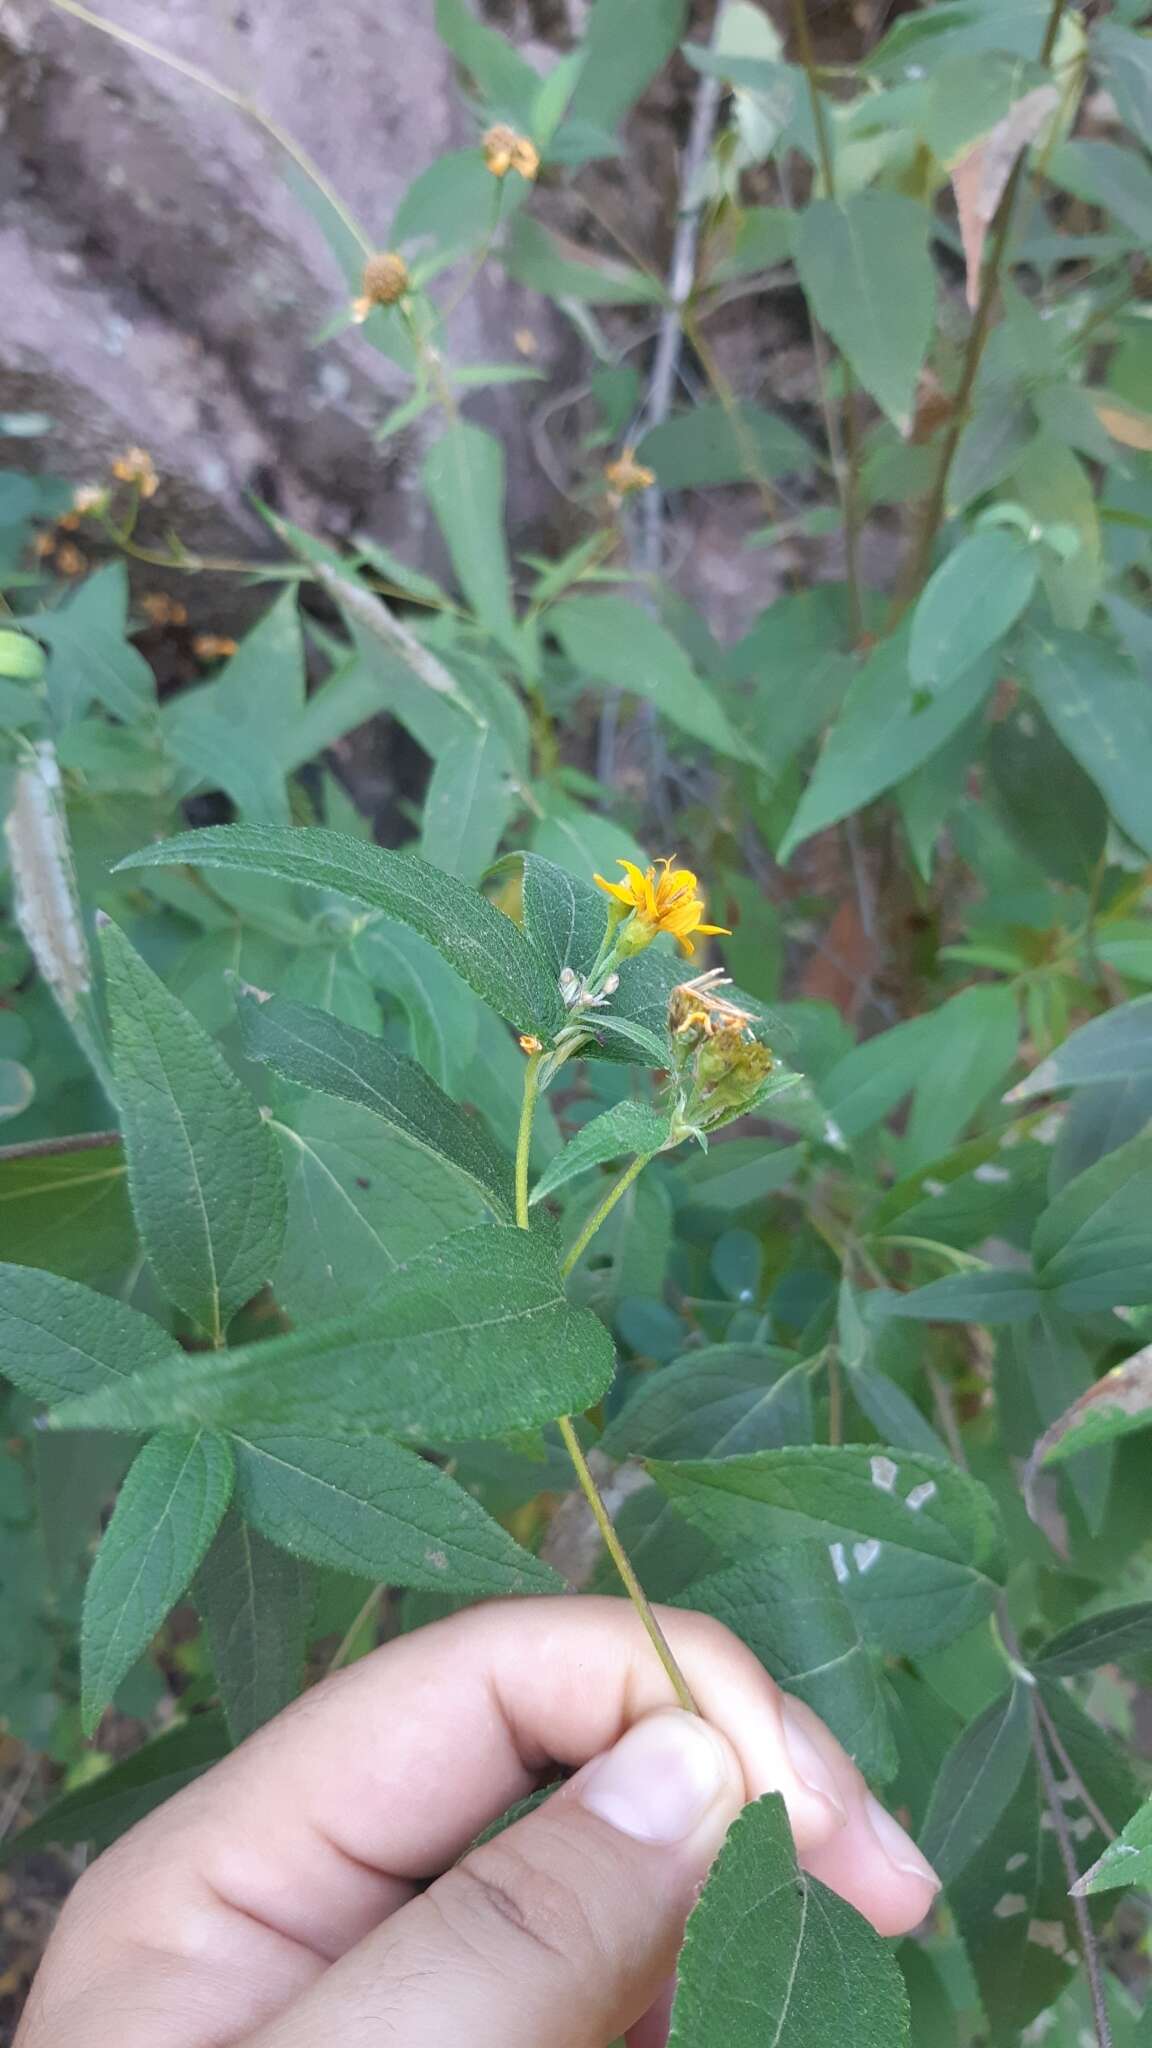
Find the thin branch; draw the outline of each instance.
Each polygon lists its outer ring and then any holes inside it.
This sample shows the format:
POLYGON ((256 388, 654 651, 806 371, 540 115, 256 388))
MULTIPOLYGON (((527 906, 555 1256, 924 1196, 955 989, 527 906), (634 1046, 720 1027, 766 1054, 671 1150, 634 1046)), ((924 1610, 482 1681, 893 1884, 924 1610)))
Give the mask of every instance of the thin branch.
POLYGON ((0 1165, 26 1159, 54 1157, 114 1147, 120 1143, 121 1135, 119 1130, 31 1141, 0 1149, 0 1165))
POLYGON ((1117 1831, 1094 1799, 1080 1772, 1068 1752, 1057 1727, 1042 1698, 1037 1694, 1035 1701, 1036 1709, 1041 1719, 1049 1746, 1066 1775, 1067 1782, 1071 1784, 1077 1797, 1106 1841, 1112 1842, 1117 1839, 1117 1831))
MULTIPOLYGON (((888 629, 892 631, 913 603, 926 580, 937 535, 945 514, 950 472, 968 414, 987 339, 1026 161, 1026 150, 1022 149, 1009 175, 996 212, 982 274, 980 290, 954 403, 914 548, 905 567, 889 617, 888 629)), ((1049 62, 1068 0, 1053 0, 1039 59, 1042 66, 1049 62)))
POLYGON ((1040 1704, 1033 1693, 1031 1725, 1032 1746, 1072 1900, 1092 2006, 1094 2026, 1098 2048, 1113 2048, 1113 2037, 1108 2011, 1101 1956, 1087 1901, 1074 1892, 1080 1874, 1075 1849, 1057 1783, 1040 1714, 1040 1704))
POLYGON ((351 213, 315 162, 293 136, 242 92, 229 87, 200 66, 173 53, 81 4, 81 0, 51 0, 52 6, 94 27, 117 42, 167 66, 239 110, 267 133, 322 196, 366 255, 371 254, 375 245, 351 213))
MULTIPOLYGON (((838 437, 833 437, 825 366, 813 319, 814 352, 829 438, 829 451, 835 467, 843 517, 847 576, 853 645, 858 645, 863 635, 864 625, 860 560, 860 510, 859 497, 860 451, 855 379, 848 361, 842 357, 842 409, 844 460, 837 460, 838 437)), ((823 181, 828 199, 836 200, 835 161, 827 113, 819 87, 818 72, 807 15, 807 0, 791 0, 791 12, 796 44, 807 80, 823 181)))
MULTIPOLYGON (((671 409, 685 336, 685 316, 694 289, 703 195, 701 188, 704 165, 712 143, 721 93, 721 81, 703 72, 696 88, 688 138, 680 168, 676 227, 666 281, 667 300, 658 329, 638 438, 665 422, 671 409)), ((660 577, 664 553, 665 497, 658 482, 644 491, 639 513, 640 535, 633 562, 648 583, 644 601, 652 609, 651 585, 660 577)), ((597 777, 608 786, 614 782, 620 691, 607 692, 601 714, 597 750, 597 777)), ((718 11, 714 41, 723 11, 718 11)))

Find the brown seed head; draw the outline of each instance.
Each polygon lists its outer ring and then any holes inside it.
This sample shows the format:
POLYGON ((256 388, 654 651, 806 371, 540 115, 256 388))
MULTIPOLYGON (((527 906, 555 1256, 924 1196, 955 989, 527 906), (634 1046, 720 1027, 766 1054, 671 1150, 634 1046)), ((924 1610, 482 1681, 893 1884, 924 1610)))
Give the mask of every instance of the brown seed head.
POLYGON ((381 251, 370 256, 364 264, 361 281, 363 295, 354 303, 359 318, 367 317, 358 310, 363 306, 368 310, 377 305, 388 306, 396 304, 409 291, 410 281, 408 267, 403 257, 396 251, 381 251))
POLYGON ((199 661, 208 662, 229 658, 237 652, 237 642, 231 637, 205 633, 197 636, 193 643, 193 650, 199 661))
POLYGON ((142 499, 151 499, 159 488, 159 479, 150 455, 146 450, 138 446, 132 446, 115 459, 112 465, 112 474, 119 481, 136 485, 142 499))
POLYGON ((656 481, 655 473, 651 469, 637 461, 634 449, 626 445, 619 457, 605 465, 604 475, 612 493, 618 499, 639 491, 650 488, 656 481))
POLYGON ((69 577, 78 577, 84 574, 88 567, 88 559, 73 543, 65 542, 58 548, 55 559, 55 567, 60 574, 69 577))

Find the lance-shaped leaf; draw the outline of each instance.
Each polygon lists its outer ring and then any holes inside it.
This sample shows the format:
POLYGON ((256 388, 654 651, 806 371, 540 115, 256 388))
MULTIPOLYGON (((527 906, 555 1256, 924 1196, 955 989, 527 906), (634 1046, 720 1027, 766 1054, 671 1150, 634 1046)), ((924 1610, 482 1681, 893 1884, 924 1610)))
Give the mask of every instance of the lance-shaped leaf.
POLYGON ((274 996, 264 1001, 248 995, 239 1004, 245 1051, 288 1080, 366 1108, 424 1152, 451 1165, 478 1190, 497 1215, 510 1220, 513 1214, 512 1167, 484 1125, 447 1096, 424 1069, 380 1040, 323 1011, 274 996))
POLYGON ((478 1224, 396 1269, 380 1298, 351 1317, 327 1320, 286 1336, 216 1354, 196 1354, 54 1411, 54 1426, 135 1429, 171 1424, 326 1426, 345 1434, 384 1433, 418 1442, 490 1437, 583 1410, 601 1398, 611 1379, 614 1352, 607 1332, 595 1316, 567 1301, 551 1236, 478 1224))
POLYGON ((812 1539, 784 1546, 772 1556, 742 1563, 693 1582, 670 1603, 716 1617, 742 1639, 776 1680, 818 1712, 867 1776, 885 1783, 896 1773, 897 1755, 874 1660, 860 1638, 856 1621, 839 1585, 826 1546, 812 1539))
POLYGON ((166 1362, 178 1364, 184 1356, 167 1332, 151 1319, 112 1297, 100 1294, 78 1282, 26 1266, 0 1265, 0 1371, 24 1392, 41 1401, 56 1402, 126 1380, 152 1366, 166 1362))
POLYGON ((1046 1676, 1068 1676, 1093 1670, 1107 1664, 1140 1665, 1152 1654, 1152 1603, 1141 1602, 1099 1612, 1061 1631, 1047 1642, 1034 1660, 1037 1671, 1046 1676))
POLYGON ((1148 1226, 1152 1193, 1152 1135, 1146 1133, 1117 1148, 1066 1185, 1042 1215, 1035 1230, 1032 1249, 1040 1283, 1054 1291, 1061 1306, 1075 1313, 1152 1301, 1152 1239, 1148 1226))
POLYGON ((651 1464, 652 1475, 676 1508, 730 1557, 739 1558, 808 1536, 827 1541, 834 1569, 864 1636, 887 1650, 915 1654, 953 1638, 989 1611, 1003 1570, 1002 1537, 995 1505, 983 1487, 949 1463, 898 1449, 811 1446, 782 1448, 716 1461, 651 1464))
POLYGON ((326 829, 222 826, 184 834, 133 854, 122 866, 138 868, 187 864, 268 874, 289 882, 336 891, 402 922, 431 942, 477 994, 518 1030, 551 1037, 565 1019, 559 992, 518 927, 477 892, 414 855, 396 853, 326 829))
POLYGON ((194 1597, 205 1627, 210 1656, 232 1741, 238 1743, 288 1705, 302 1688, 305 1642, 312 1592, 308 1566, 269 1542, 230 1506, 195 1580, 194 1597))
POLYGON ((670 1459, 728 1457, 790 1443, 809 1443, 813 1431, 808 1366, 797 1363, 795 1354, 778 1347, 735 1343, 705 1347, 677 1358, 657 1372, 644 1376, 606 1429, 599 1448, 614 1459, 637 1455, 670 1459))
POLYGON ((218 1342, 234 1313, 267 1282, 279 1257, 285 1222, 285 1184, 276 1144, 257 1107, 209 1037, 143 961, 116 926, 107 923, 102 934, 113 1035, 114 1079, 128 1168, 129 1186, 139 1231, 160 1285, 169 1298, 218 1342))
POLYGON ((81 1630, 82 1705, 85 1728, 90 1732, 123 1678, 187 1588, 198 1569, 227 1508, 233 1481, 233 1462, 227 1439, 205 1431, 165 1431, 150 1439, 129 1469, 87 1582, 81 1630))
POLYGON ((1152 1344, 1131 1355, 1090 1387, 1044 1431, 1033 1451, 1030 1467, 1056 1464, 1084 1451, 1152 1426, 1152 1344))
POLYGON ((1006 1098, 1010 1103, 1066 1087, 1077 1088, 1103 1082, 1143 1079, 1152 1075, 1152 996, 1145 996, 1106 1012, 1075 1031, 1024 1080, 1017 1084, 1006 1098))
POLYGON ((1018 1682, 966 1727, 944 1761, 933 1792, 919 1846, 946 1885, 966 1867, 996 1827, 1016 1793, 1031 1751, 1031 1706, 1028 1686, 1018 1682))
POLYGON ((531 1203, 536 1204, 577 1175, 612 1160, 656 1152, 666 1143, 669 1132, 669 1118, 647 1104, 625 1099, 584 1125, 563 1150, 550 1163, 532 1190, 531 1203))
POLYGON ((793 245, 798 273, 816 319, 831 335, 867 389, 902 433, 908 429, 915 387, 931 335, 935 297, 935 275, 926 240, 927 218, 923 207, 898 193, 864 190, 839 203, 826 198, 809 205, 800 216, 793 245))
POLYGON ((524 1550, 460 1485, 415 1453, 383 1439, 340 1441, 322 1432, 285 1427, 236 1438, 237 1500, 242 1511, 270 1541, 325 1566, 398 1585, 437 1591, 483 1594, 561 1591, 564 1583, 550 1567, 524 1550))
POLYGON ((892 1953, 868 1923, 843 1900, 798 1869, 784 1804, 778 1795, 770 1795, 745 1808, 732 1827, 689 1921, 680 1960, 668 2048, 809 2048, 841 2040, 857 2048, 897 2048, 908 2039, 909 2015, 904 1984, 892 1953))
POLYGON ((886 1305, 886 1312, 892 1316, 925 1321, 1007 1323, 1027 1321, 1042 1307, 1043 1297, 1031 1272, 989 1267, 979 1267, 952 1274, 903 1295, 894 1296, 886 1305))
POLYGON ((101 1850, 228 1754, 230 1743, 222 1714, 215 1711, 201 1714, 161 1735, 106 1771, 68 1791, 19 1834, 10 1837, 0 1848, 0 1864, 49 1844, 68 1845, 85 1842, 101 1850))
POLYGON ((1136 1812, 1121 1832, 1073 1888, 1076 1895, 1087 1896, 1132 1884, 1147 1890, 1152 1882, 1152 1801, 1148 1801, 1136 1812))

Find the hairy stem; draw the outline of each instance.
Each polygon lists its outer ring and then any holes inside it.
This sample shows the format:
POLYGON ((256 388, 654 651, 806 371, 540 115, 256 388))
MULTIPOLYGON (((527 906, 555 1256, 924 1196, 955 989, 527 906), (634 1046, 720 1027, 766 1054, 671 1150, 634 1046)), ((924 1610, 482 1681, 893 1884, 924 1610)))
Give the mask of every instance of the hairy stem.
MULTIPOLYGON (((688 1711, 698 1711, 689 1688, 618 1535, 586 1459, 571 1416, 561 1416, 557 1423, 580 1487, 616 1569, 666 1673, 679 1704, 688 1711)), ((539 1067, 543 1054, 531 1054, 526 1068, 516 1156, 516 1211, 518 1227, 529 1228, 528 1163, 534 1115, 539 1092, 539 1067)), ((584 1230, 563 1268, 566 1275, 602 1220, 652 1155, 640 1155, 616 1184, 584 1230)))
POLYGON ((573 1270, 588 1245, 612 1210, 654 1155, 653 1153, 642 1153, 637 1156, 618 1178, 584 1225, 565 1258, 561 1268, 565 1277, 573 1270))
MULTIPOLYGON (((829 451, 834 463, 844 526, 846 565, 853 645, 859 645, 864 629, 862 587, 860 571, 860 452, 855 381, 850 365, 842 357, 842 413, 844 460, 839 461, 831 430, 832 418, 818 344, 816 365, 821 374, 822 400, 829 431, 829 451)), ((826 109, 819 89, 817 69, 808 20, 806 0, 791 0, 791 15, 797 48, 807 81, 826 197, 836 200, 835 164, 826 109)))
MULTIPOLYGON (((1031 1727, 1033 1751, 1070 1892, 1080 1876, 1073 1840, 1057 1783, 1038 1700, 1033 1699, 1031 1727)), ((1073 1891, 1072 1902, 1091 2001, 1095 2035, 1099 2048, 1114 2048, 1099 1946, 1087 1901, 1073 1891)))
MULTIPOLYGON (((1022 149, 1008 178, 995 215, 982 273, 980 289, 950 420, 943 442, 915 544, 899 584, 888 623, 889 631, 896 626, 918 596, 930 569, 935 541, 945 514, 949 475, 967 417, 988 336, 1027 155, 1022 149)), ((1051 57, 1067 0, 1053 0, 1038 61, 1044 65, 1051 57)))

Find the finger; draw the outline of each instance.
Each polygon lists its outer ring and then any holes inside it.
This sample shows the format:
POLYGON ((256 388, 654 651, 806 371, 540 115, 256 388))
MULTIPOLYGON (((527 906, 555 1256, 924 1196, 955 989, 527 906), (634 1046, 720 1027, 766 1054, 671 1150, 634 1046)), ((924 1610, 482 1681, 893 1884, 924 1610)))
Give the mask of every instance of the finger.
MULTIPOLYGON (((66 2016, 87 2048, 98 2048, 92 1995, 132 1987, 108 2037, 119 2048, 192 2048, 233 2038, 279 2008, 411 1895, 412 1886, 444 1871, 489 1821, 535 1785, 549 1765, 579 1766, 614 1743, 633 1720, 667 1704, 668 1682, 629 1606, 617 1599, 586 1598, 491 1603, 401 1639, 323 1684, 122 1839, 85 1876, 66 1910, 47 1962, 22 2048, 67 2042, 66 2016)), ((836 1774, 853 1770, 836 1746, 818 1753, 800 1737, 790 1754, 779 1692, 752 1654, 718 1623, 688 1612, 662 1609, 661 1619, 701 1709, 733 1744, 749 1795, 781 1790, 800 1843, 813 1848, 841 1827, 847 1801, 836 1774)))
POLYGON ((363 2040, 388 2048, 442 2048, 446 2042, 466 2041, 474 2048, 600 2048, 630 2027, 655 2000, 672 1966, 694 1896, 744 1799, 743 1773, 730 1745, 704 1722, 677 1709, 644 1718, 537 1812, 471 1854, 336 1965, 309 1995, 251 2039, 246 2048, 310 2048, 324 2039, 363 2040))

